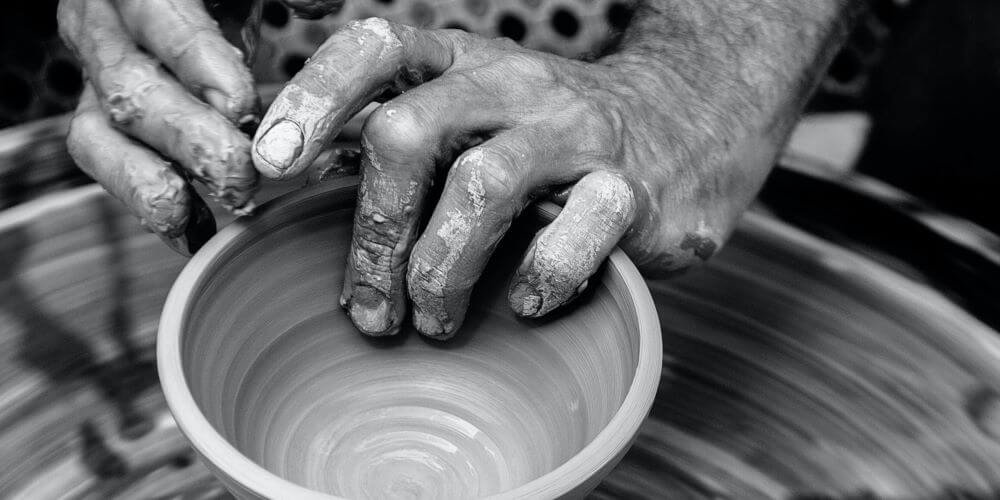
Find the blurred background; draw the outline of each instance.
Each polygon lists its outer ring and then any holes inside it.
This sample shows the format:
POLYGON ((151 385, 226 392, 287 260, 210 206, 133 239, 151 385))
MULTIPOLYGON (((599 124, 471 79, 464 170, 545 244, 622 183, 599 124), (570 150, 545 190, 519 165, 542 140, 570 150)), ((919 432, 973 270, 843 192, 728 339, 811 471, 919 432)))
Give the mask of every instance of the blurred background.
MULTIPOLYGON (((664 330, 667 359, 657 405, 635 448, 595 497, 973 498, 996 494, 1000 480, 1000 242, 1000 212, 993 204, 1000 186, 994 143, 1000 106, 1000 3, 983 0, 873 0, 817 91, 746 224, 713 265, 673 282, 651 282, 664 330)), ((0 498, 219 498, 227 495, 197 460, 173 424, 158 389, 153 352, 156 323, 167 290, 183 263, 75 169, 64 148, 67 117, 83 85, 80 68, 58 38, 54 0, 9 1, 0 26, 0 345, 0 498)), ((262 39, 253 71, 264 88, 273 89, 294 74, 325 38, 348 20, 376 15, 422 27, 452 27, 512 39, 530 47, 572 57, 593 57, 613 43, 632 18, 632 3, 625 0, 348 0, 343 12, 313 22, 296 18, 279 1, 264 2, 262 39)), ((272 186, 271 196, 298 185, 272 186)))

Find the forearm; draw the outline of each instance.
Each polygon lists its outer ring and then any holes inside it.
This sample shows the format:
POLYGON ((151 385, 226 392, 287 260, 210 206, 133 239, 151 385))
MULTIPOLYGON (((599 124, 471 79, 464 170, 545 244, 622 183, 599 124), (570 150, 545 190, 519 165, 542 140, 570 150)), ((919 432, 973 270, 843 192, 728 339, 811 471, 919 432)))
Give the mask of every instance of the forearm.
POLYGON ((660 120, 668 123, 648 123, 647 141, 666 143, 680 164, 691 170, 721 168, 741 174, 729 177, 730 185, 718 187, 735 206, 748 203, 774 161, 805 103, 847 34, 852 21, 864 3, 860 0, 642 0, 618 50, 600 61, 617 68, 643 98, 641 105, 661 109, 660 120))
POLYGON ((852 20, 863 2, 855 0, 641 0, 618 52, 607 59, 645 69, 652 77, 666 80, 679 79, 694 91, 719 97, 737 93, 747 102, 735 104, 740 115, 754 112, 745 107, 767 109, 798 108, 814 87, 816 82, 845 38, 852 20))

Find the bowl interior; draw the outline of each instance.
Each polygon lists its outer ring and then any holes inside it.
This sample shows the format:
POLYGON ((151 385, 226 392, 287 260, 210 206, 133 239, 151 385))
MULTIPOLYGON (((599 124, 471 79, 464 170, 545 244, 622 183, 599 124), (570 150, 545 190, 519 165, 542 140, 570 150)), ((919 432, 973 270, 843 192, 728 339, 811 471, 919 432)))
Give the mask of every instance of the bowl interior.
POLYGON ((621 406, 635 377, 640 345, 635 307, 620 274, 611 266, 590 287, 572 312, 542 322, 518 320, 505 303, 508 280, 532 237, 533 224, 522 224, 501 244, 475 294, 466 324, 454 340, 444 343, 424 339, 412 330, 390 339, 370 339, 358 334, 338 304, 352 227, 353 197, 320 193, 299 202, 269 209, 248 224, 207 266, 189 298, 181 342, 183 372, 195 402, 215 430, 246 457, 284 479, 321 492, 352 498, 467 498, 502 493, 544 475, 577 454, 602 431, 621 406))

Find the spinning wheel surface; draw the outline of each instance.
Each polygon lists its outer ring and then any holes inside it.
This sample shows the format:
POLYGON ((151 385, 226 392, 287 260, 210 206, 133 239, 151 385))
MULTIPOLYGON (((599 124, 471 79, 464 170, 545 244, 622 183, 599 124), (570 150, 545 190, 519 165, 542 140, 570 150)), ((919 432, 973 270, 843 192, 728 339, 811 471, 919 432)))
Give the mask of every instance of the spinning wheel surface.
MULTIPOLYGON (((632 451, 594 494, 595 498, 879 496, 889 498, 932 498, 959 491, 985 495, 1000 485, 1000 448, 985 420, 1000 388, 1000 343, 995 333, 930 289, 856 254, 823 242, 762 214, 750 214, 728 246, 711 265, 672 281, 650 282, 663 328, 667 359, 655 407, 632 451)), ((0 218, 4 298, 0 313, 0 400, 0 446, 9 451, 0 456, 0 489, 9 498, 148 498, 155 497, 210 498, 226 494, 202 466, 194 460, 166 410, 150 365, 157 317, 169 286, 183 263, 94 185, 48 196, 6 211, 0 218)))

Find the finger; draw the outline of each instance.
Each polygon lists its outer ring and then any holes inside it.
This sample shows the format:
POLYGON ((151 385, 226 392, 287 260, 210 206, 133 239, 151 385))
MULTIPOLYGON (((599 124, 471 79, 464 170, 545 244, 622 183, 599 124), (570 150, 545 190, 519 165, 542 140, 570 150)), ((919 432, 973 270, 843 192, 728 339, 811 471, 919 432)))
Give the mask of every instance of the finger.
POLYGON ((220 114, 192 96, 155 61, 140 51, 123 30, 117 14, 107 0, 65 0, 59 7, 60 27, 64 37, 82 60, 103 108, 114 126, 150 146, 166 157, 174 159, 196 178, 210 186, 212 195, 224 205, 238 212, 250 209, 257 178, 249 157, 250 141, 220 114))
POLYGON ((503 122, 503 113, 496 110, 488 97, 474 92, 468 80, 451 81, 443 77, 402 95, 373 111, 366 122, 362 135, 361 181, 352 242, 341 301, 359 330, 370 335, 391 335, 398 331, 407 313, 405 280, 407 259, 417 234, 428 189, 433 182, 437 165, 450 160, 453 152, 469 134, 494 130, 503 122))
POLYGON ((254 140, 253 161, 263 175, 274 178, 293 176, 306 169, 348 120, 376 97, 388 90, 435 77, 450 66, 453 52, 451 41, 456 35, 416 29, 375 18, 350 23, 325 42, 307 64, 280 93, 264 117, 254 140))
POLYGON ((215 232, 214 220, 204 203, 167 161, 144 146, 130 139, 112 127, 99 106, 94 90, 88 85, 82 94, 67 137, 69 152, 81 168, 123 203, 139 218, 142 225, 156 233, 176 250, 188 256, 196 250, 215 232))
POLYGON ((451 338, 463 322, 472 289, 482 272, 495 247, 514 219, 525 206, 536 184, 538 165, 528 141, 510 133, 493 139, 462 154, 451 169, 440 200, 425 230, 412 251, 407 279, 409 295, 412 301, 414 326, 423 334, 440 339, 451 338))
POLYGON ((195 94, 201 97, 233 122, 242 124, 258 120, 257 98, 250 70, 243 62, 243 53, 226 40, 217 22, 208 14, 202 0, 113 0, 120 14, 123 25, 134 40, 167 66, 175 76, 195 94))
POLYGON ((527 317, 540 317, 573 299, 587 286, 587 281, 613 249, 631 225, 637 213, 636 197, 629 183, 619 174, 607 171, 595 171, 581 178, 573 188, 562 211, 550 225, 543 229, 529 248, 513 280, 508 299, 515 313, 527 317))
POLYGON ((308 19, 316 19, 339 11, 344 4, 344 0, 282 0, 284 4, 295 10, 299 16, 308 19))

